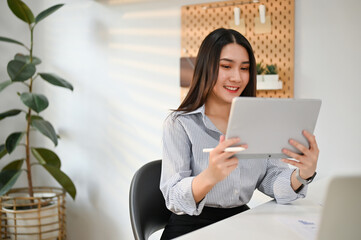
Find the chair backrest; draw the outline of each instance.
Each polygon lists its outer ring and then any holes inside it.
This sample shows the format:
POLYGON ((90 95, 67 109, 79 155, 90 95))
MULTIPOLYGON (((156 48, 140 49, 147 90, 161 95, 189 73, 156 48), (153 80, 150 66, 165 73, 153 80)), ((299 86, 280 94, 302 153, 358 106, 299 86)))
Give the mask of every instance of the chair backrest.
POLYGON ((166 208, 164 198, 159 188, 161 169, 161 160, 157 160, 148 163, 141 167, 134 175, 130 186, 129 199, 130 218, 134 236, 136 240, 147 240, 150 235, 156 231, 164 227, 168 222, 171 212, 166 208))

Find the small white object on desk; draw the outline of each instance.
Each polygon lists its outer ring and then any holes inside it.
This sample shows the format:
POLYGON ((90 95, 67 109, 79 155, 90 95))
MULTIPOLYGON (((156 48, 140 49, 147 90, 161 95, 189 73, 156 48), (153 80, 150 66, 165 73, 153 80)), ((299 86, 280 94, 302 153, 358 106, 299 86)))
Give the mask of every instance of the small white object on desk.
MULTIPOLYGON (((224 152, 238 152, 243 151, 246 149, 242 147, 227 147, 229 148, 225 148, 224 152)), ((202 152, 210 152, 215 148, 206 148, 202 150, 204 151, 202 152)))

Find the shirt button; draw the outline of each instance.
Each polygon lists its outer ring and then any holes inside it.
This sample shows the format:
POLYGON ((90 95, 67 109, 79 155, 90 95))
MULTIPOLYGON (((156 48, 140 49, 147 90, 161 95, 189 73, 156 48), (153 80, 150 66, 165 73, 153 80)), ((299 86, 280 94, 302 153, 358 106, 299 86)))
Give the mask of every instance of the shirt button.
POLYGON ((239 193, 239 191, 238 190, 234 190, 234 193, 235 195, 239 193))

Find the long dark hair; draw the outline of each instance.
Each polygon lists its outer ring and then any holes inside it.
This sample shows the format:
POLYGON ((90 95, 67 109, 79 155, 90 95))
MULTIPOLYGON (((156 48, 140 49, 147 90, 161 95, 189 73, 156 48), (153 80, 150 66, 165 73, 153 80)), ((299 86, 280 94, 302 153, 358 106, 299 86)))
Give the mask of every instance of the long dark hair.
POLYGON ((212 90, 216 83, 218 76, 220 55, 224 46, 231 43, 236 43, 244 47, 248 52, 250 64, 250 78, 246 87, 243 91, 240 96, 256 96, 256 64, 255 59, 251 45, 245 37, 237 31, 230 29, 219 28, 211 32, 203 41, 200 47, 196 60, 194 72, 189 91, 185 98, 176 111, 192 112, 204 104, 208 96, 211 94, 212 90))

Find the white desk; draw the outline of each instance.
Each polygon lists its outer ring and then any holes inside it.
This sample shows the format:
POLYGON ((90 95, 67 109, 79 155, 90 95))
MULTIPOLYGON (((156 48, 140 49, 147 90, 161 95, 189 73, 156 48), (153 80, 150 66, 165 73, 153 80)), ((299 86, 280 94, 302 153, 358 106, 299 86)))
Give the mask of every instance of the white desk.
POLYGON ((313 223, 318 223, 321 213, 322 208, 321 204, 326 192, 329 179, 322 179, 309 185, 308 193, 305 199, 299 199, 287 205, 281 205, 273 201, 268 202, 245 212, 236 215, 206 227, 177 238, 180 240, 187 240, 212 239, 216 240, 223 239, 250 239, 254 240, 258 239, 267 240, 272 239, 283 240, 308 240, 315 236, 315 230, 313 223))

